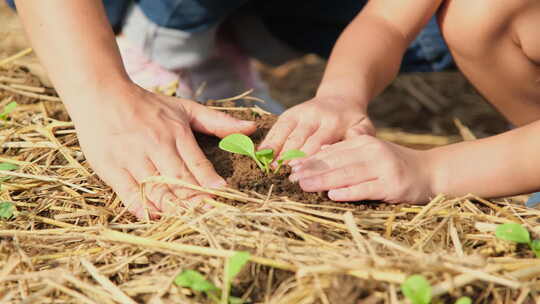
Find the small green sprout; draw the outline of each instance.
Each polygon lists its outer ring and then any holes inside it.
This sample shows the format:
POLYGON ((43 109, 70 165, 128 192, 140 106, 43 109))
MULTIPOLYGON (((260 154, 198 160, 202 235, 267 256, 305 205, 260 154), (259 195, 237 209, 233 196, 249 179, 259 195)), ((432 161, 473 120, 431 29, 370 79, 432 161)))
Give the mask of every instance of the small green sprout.
POLYGON ((419 275, 412 275, 402 284, 401 289, 406 298, 413 304, 429 304, 431 301, 431 286, 427 280, 423 276, 419 275))
POLYGON ((251 139, 247 136, 242 134, 231 134, 222 139, 219 143, 219 148, 226 151, 233 153, 244 155, 251 157, 257 164, 261 170, 264 170, 264 167, 257 157, 255 150, 255 146, 251 139))
POLYGON ((468 297, 461 297, 454 303, 457 304, 472 304, 472 300, 468 297))
MULTIPOLYGON (((405 297, 413 304, 430 304, 432 299, 432 288, 429 282, 421 275, 412 275, 406 279, 406 281, 402 284, 401 289, 405 297)), ((471 304, 472 300, 468 297, 460 297, 454 304, 471 304)))
POLYGON ((278 165, 275 170, 274 173, 277 173, 281 167, 284 161, 292 160, 295 159, 305 157, 306 155, 303 151, 297 150, 291 150, 284 152, 281 158, 277 161, 278 165))
POLYGON ((0 218, 6 219, 6 220, 11 218, 13 216, 15 209, 15 207, 12 202, 8 202, 6 201, 4 202, 0 202, 0 218))
MULTIPOLYGON (((219 144, 219 148, 228 152, 249 156, 254 160, 261 170, 268 174, 270 173, 270 165, 274 160, 275 155, 273 149, 264 149, 256 152, 254 143, 248 136, 241 134, 231 134, 222 139, 219 144)), ((284 161, 286 161, 306 156, 306 154, 299 150, 290 150, 283 153, 282 157, 277 161, 278 165, 274 172, 277 173, 281 167, 284 161)))
POLYGON ((8 119, 9 115, 10 114, 11 114, 18 105, 15 101, 8 103, 0 114, 0 119, 5 121, 6 120, 8 119))
POLYGON ((3 162, 5 163, 0 163, 0 170, 5 171, 13 171, 18 169, 19 167, 20 166, 11 163, 7 163, 3 162))
POLYGON ((268 174, 270 171, 270 165, 272 162, 274 158, 274 153, 272 149, 262 149, 264 150, 257 151, 255 154, 257 158, 262 164, 264 168, 264 171, 268 174))
POLYGON ((540 240, 532 240, 528 231, 522 225, 515 223, 506 223, 497 226, 495 234, 497 238, 504 240, 522 244, 528 244, 531 249, 536 257, 540 258, 540 240))
POLYGON ((229 295, 230 288, 230 284, 234 278, 238 275, 241 270, 250 259, 250 253, 246 252, 236 252, 233 256, 229 257, 225 265, 225 283, 228 284, 225 288, 223 295, 222 290, 209 281, 199 272, 195 270, 185 270, 175 277, 174 283, 178 286, 191 289, 195 291, 204 293, 209 299, 216 303, 241 304, 245 303, 241 298, 235 297, 229 295), (222 297, 220 302, 220 293, 222 297))

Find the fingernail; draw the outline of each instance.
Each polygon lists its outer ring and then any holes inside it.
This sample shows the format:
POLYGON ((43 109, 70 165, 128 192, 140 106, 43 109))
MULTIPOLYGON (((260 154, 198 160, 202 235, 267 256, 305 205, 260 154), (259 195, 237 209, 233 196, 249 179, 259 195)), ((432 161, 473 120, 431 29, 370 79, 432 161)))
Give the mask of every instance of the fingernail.
POLYGON ((347 189, 336 189, 334 190, 330 190, 328 193, 328 197, 333 200, 336 201, 342 200, 345 198, 347 189))
POLYGON ((289 180, 294 183, 295 182, 299 181, 298 180, 298 175, 294 174, 292 174, 289 176, 289 180))

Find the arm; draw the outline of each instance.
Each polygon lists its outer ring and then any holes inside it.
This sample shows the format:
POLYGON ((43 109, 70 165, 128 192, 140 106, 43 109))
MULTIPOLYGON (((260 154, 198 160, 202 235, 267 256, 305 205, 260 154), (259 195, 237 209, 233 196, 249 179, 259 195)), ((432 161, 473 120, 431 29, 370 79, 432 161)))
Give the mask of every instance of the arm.
POLYGON ((381 92, 396 76, 399 71, 402 58, 408 46, 433 15, 441 4, 441 0, 419 0, 414 2, 398 0, 376 0, 368 2, 363 10, 344 31, 337 42, 330 57, 322 82, 316 96, 332 96, 337 94, 348 100, 352 100, 366 109, 369 101, 381 92))
POLYGON ((339 201, 380 200, 397 203, 403 202, 422 203, 441 193, 453 196, 462 196, 471 193, 484 197, 500 197, 532 192, 540 189, 540 159, 537 154, 540 149, 540 142, 534 140, 540 131, 540 120, 532 124, 493 137, 450 145, 426 151, 415 150, 392 144, 370 136, 361 136, 332 145, 311 157, 293 162, 291 180, 298 181, 303 190, 311 192, 329 190, 329 198, 339 201))
MULTIPOLYGON (((127 87, 131 84, 124 70, 113 32, 105 15, 102 1, 91 0, 87 1, 78 0, 72 1, 55 0, 45 1, 20 1, 16 1, 19 14, 34 48, 59 94, 68 108, 70 114, 77 114, 76 108, 87 106, 78 98, 86 92, 95 92, 109 89, 114 90, 127 87)), ((93 99, 92 103, 108 102, 93 99)))
POLYGON ((375 130, 367 115, 367 106, 370 100, 377 95, 391 82, 398 72, 402 58, 409 44, 433 15, 441 3, 441 0, 418 0, 414 1, 392 0, 370 0, 362 11, 345 30, 337 41, 330 58, 321 84, 314 98, 285 112, 267 135, 260 148, 271 148, 278 153, 291 149, 299 149, 310 155, 318 151, 320 147, 362 134, 374 134, 375 130))
POLYGON ((179 201, 200 201, 204 196, 200 193, 179 186, 145 185, 146 198, 141 198, 139 190, 148 176, 161 175, 184 180, 189 183, 209 187, 220 187, 226 182, 218 175, 197 144, 191 129, 222 137, 232 133, 252 133, 256 127, 253 123, 240 121, 191 101, 169 97, 149 92, 132 83, 124 70, 114 36, 104 12, 101 0, 68 0, 26 1, 18 0, 17 7, 32 43, 67 108, 76 128, 80 144, 86 158, 96 173, 118 193, 126 207, 138 217, 156 216, 162 213, 177 213, 179 201))
POLYGON ((499 135, 483 139, 446 146, 428 151, 428 158, 431 164, 432 180, 433 193, 445 193, 457 196, 473 193, 483 197, 499 197, 532 192, 540 189, 540 159, 537 154, 540 149, 540 143, 537 139, 540 131, 540 120, 533 123, 499 135))

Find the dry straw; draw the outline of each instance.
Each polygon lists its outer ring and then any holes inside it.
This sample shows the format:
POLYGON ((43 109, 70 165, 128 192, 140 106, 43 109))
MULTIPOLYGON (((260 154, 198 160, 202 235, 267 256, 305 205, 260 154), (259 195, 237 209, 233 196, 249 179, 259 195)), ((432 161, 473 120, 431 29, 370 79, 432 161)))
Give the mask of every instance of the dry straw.
MULTIPOLYGON (((430 280, 435 295, 447 297, 470 295, 482 303, 530 303, 540 301, 537 293, 540 262, 521 248, 495 239, 493 232, 497 224, 513 221, 521 223, 534 232, 540 212, 525 208, 522 203, 511 200, 487 201, 471 195, 460 198, 448 198, 441 194, 425 206, 396 205, 380 209, 373 205, 366 209, 349 205, 316 205, 294 202, 285 197, 276 197, 268 193, 243 193, 233 189, 208 189, 164 177, 150 177, 146 183, 175 184, 213 194, 206 202, 215 208, 205 213, 198 208, 186 208, 181 214, 164 216, 159 221, 139 222, 126 212, 113 192, 93 174, 82 156, 72 125, 57 97, 48 95, 35 78, 9 64, 8 58, 0 69, 0 107, 15 100, 21 105, 0 128, 1 161, 20 165, 17 171, 1 171, 0 175, 10 178, 1 183, 1 200, 13 202, 17 208, 16 219, 0 220, 0 303, 205 303, 205 297, 174 286, 173 279, 183 269, 196 269, 217 285, 222 286, 224 260, 239 249, 251 252, 251 262, 232 285, 235 295, 265 303, 395 303, 402 298, 398 287, 410 274, 422 274, 430 280)), ((429 136, 417 137, 410 135, 406 140, 430 144, 429 136)), ((261 115, 267 115, 258 108, 227 108, 228 111, 255 111, 261 115)), ((445 144, 456 139, 434 137, 432 145, 445 144)))

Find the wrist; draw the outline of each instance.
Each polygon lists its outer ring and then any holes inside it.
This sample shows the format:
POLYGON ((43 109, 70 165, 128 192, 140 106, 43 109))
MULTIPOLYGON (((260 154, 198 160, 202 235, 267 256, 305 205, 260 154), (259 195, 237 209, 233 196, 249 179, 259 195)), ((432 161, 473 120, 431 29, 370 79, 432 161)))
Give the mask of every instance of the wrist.
POLYGON ((432 198, 438 194, 448 194, 448 176, 447 167, 444 166, 445 162, 441 160, 441 152, 438 148, 434 148, 429 150, 423 151, 424 154, 422 158, 424 159, 425 179, 426 177, 427 185, 431 198, 432 198))
POLYGON ((115 109, 121 112, 126 109, 125 106, 132 107, 132 104, 136 104, 140 100, 141 94, 149 93, 129 80, 114 79, 106 83, 88 83, 79 87, 78 94, 74 95, 70 92, 65 95, 61 95, 64 104, 68 112, 74 121, 86 120, 90 116, 99 113, 114 112, 115 109))
POLYGON ((369 103, 371 98, 367 95, 360 85, 347 84, 347 82, 339 81, 323 80, 316 93, 316 98, 319 100, 335 100, 341 102, 343 102, 355 107, 359 107, 362 111, 366 112, 369 103))

